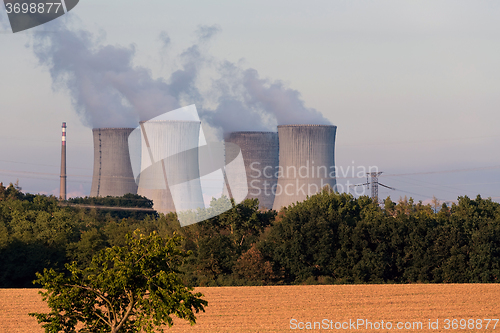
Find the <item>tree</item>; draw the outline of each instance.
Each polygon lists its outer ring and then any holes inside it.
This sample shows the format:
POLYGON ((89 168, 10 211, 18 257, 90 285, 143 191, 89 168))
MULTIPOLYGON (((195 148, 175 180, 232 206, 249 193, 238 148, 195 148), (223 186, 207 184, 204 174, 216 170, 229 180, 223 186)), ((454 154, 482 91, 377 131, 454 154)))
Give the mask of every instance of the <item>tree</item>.
POLYGON ((51 309, 51 313, 31 313, 45 329, 45 332, 107 332, 116 333, 144 331, 150 333, 156 330, 163 332, 162 325, 173 326, 172 314, 182 319, 186 319, 193 325, 196 321, 194 312, 204 311, 207 302, 201 298, 202 293, 192 293, 192 288, 186 287, 180 278, 177 269, 188 254, 179 248, 182 238, 176 234, 171 238, 162 238, 154 231, 146 237, 137 230, 132 234, 127 234, 125 247, 115 246, 101 250, 93 258, 89 266, 84 269, 78 268, 76 262, 66 264, 67 274, 57 272, 52 269, 45 269, 43 274, 37 273, 38 279, 33 282, 41 284, 46 291, 39 291, 51 309), (78 324, 79 330, 75 330, 78 324))
MULTIPOLYGON (((261 247, 262 253, 265 259, 270 258, 275 265, 275 272, 283 270, 283 283, 304 283, 312 278, 316 279, 322 276, 333 276, 336 280, 340 275, 334 272, 338 266, 342 269, 349 265, 344 261, 349 255, 341 255, 337 258, 342 239, 350 240, 348 233, 343 231, 343 227, 352 227, 360 215, 360 201, 347 194, 339 194, 325 189, 306 200, 282 209, 279 215, 279 222, 274 224, 261 247)), ((372 200, 367 200, 371 205, 373 205, 372 200)))
POLYGON ((235 275, 234 267, 239 257, 251 248, 258 241, 261 234, 275 216, 275 211, 258 211, 258 199, 247 199, 226 211, 221 210, 227 199, 212 199, 206 212, 210 213, 219 211, 220 213, 202 222, 193 224, 178 230, 186 239, 185 246, 186 250, 192 250, 193 254, 189 259, 184 267, 185 279, 200 286, 227 285, 235 285, 235 275))
POLYGON ((255 244, 250 249, 242 254, 235 264, 233 269, 238 277, 240 278, 245 285, 258 285, 269 284, 273 280, 277 279, 276 275, 273 271, 272 264, 268 261, 265 260, 262 254, 255 244))
POLYGON ((7 188, 3 186, 3 183, 0 183, 0 200, 11 199, 23 199, 24 195, 21 191, 22 189, 19 185, 19 181, 15 181, 17 182, 14 184, 10 183, 10 184, 7 188))

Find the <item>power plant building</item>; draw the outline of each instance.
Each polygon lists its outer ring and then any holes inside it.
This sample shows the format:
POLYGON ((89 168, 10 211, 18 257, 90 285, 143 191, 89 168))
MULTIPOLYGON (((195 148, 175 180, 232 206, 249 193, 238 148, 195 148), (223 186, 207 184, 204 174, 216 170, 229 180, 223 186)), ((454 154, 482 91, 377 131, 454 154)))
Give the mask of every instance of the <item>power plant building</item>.
POLYGON ((278 125, 279 147, 279 167, 277 171, 278 180, 274 190, 275 196, 273 209, 278 210, 282 208, 301 201, 321 191, 323 187, 328 186, 334 190, 336 184, 335 171, 335 158, 334 160, 335 146, 336 126, 330 125, 278 125))
POLYGON ((90 197, 122 196, 129 193, 137 194, 137 187, 132 170, 128 145, 128 136, 135 129, 131 128, 98 128, 93 129, 94 151, 94 165, 90 197))
MULTIPOLYGON (((233 132, 228 134, 225 139, 225 143, 232 143, 238 146, 241 150, 245 166, 244 170, 238 167, 233 167, 228 163, 234 159, 239 152, 234 145, 226 145, 226 174, 234 176, 231 178, 247 179, 248 194, 246 198, 257 198, 259 201, 259 208, 263 208, 272 209, 274 201, 274 194, 272 189, 276 187, 277 182, 276 171, 279 162, 278 157, 279 150, 278 137, 278 133, 274 132, 249 132, 233 132)), ((231 188, 230 191, 239 191, 244 189, 231 188)))

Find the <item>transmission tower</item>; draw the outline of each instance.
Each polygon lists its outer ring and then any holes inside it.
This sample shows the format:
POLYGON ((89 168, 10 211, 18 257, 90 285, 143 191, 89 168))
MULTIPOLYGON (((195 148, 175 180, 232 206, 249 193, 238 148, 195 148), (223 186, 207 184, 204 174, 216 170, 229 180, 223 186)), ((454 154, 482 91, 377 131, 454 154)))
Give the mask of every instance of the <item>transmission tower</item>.
POLYGON ((381 172, 370 172, 372 173, 368 173, 367 176, 370 176, 370 186, 369 184, 371 191, 371 197, 373 200, 378 202, 378 187, 379 183, 378 180, 378 176, 383 173, 381 172))
POLYGON ((373 201, 378 202, 378 187, 379 185, 387 188, 393 190, 395 190, 395 188, 390 187, 386 185, 379 183, 378 178, 381 173, 382 175, 382 172, 369 172, 371 173, 367 173, 367 182, 363 184, 357 184, 353 186, 367 186, 371 191, 371 197, 373 201), (370 181, 369 182, 368 177, 370 177, 370 181))

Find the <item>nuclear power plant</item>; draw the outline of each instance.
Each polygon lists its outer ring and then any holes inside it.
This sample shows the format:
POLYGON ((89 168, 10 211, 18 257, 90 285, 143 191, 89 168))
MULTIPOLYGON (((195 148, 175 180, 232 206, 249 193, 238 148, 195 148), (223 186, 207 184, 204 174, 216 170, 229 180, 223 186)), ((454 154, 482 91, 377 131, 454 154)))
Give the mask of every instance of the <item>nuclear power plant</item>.
POLYGON ((336 126, 330 125, 280 125, 278 128, 279 144, 280 142, 279 153, 278 181, 274 190, 275 196, 273 207, 274 210, 280 210, 281 208, 297 202, 304 201, 307 197, 318 193, 323 187, 328 186, 334 189, 336 184, 334 155, 335 147, 336 126))
MULTIPOLYGON (((227 163, 233 160, 238 152, 231 149, 229 145, 226 148, 226 173, 241 177, 246 176, 248 192, 247 198, 257 198, 259 201, 259 208, 263 208, 272 209, 274 201, 274 194, 271 188, 276 187, 277 180, 276 175, 276 170, 278 166, 278 156, 279 152, 278 133, 274 132, 232 132, 227 135, 224 141, 235 144, 241 149, 245 167, 245 174, 239 175, 239 173, 243 171, 227 163)), ((234 191, 239 189, 230 188, 234 191)))
POLYGON ((157 211, 163 213, 178 212, 200 208, 204 208, 199 170, 198 153, 200 127, 201 121, 185 121, 157 120, 157 121, 140 122, 141 138, 141 170, 137 194, 144 196, 153 201, 153 208, 157 211))
POLYGON ((97 128, 92 130, 94 143, 94 162, 92 183, 90 197, 122 196, 129 193, 137 194, 137 187, 133 173, 129 154, 128 139, 129 134, 135 129, 132 128, 97 128))
MULTIPOLYGON (((128 193, 136 193, 152 200, 154 209, 161 213, 178 212, 203 208, 204 204, 200 179, 198 152, 200 133, 200 121, 155 120, 140 123, 134 134, 140 134, 140 152, 137 158, 141 160, 139 170, 133 169, 131 164, 128 139, 134 128, 103 128, 93 129, 94 145, 94 171, 91 192, 91 196, 121 196, 128 193), (134 170, 138 177, 134 179, 134 170)), ((256 131, 232 132, 225 136, 226 148, 225 157, 226 163, 225 174, 233 179, 242 179, 238 186, 246 187, 229 189, 240 193, 248 188, 247 198, 258 198, 259 208, 279 210, 284 207, 297 203, 319 192, 325 187, 336 189, 335 151, 336 125, 306 125, 278 125, 278 132, 260 132, 256 131), (244 162, 244 169, 231 166, 231 161, 241 152, 244 162)), ((223 194, 229 196, 227 186, 223 186, 223 194)))

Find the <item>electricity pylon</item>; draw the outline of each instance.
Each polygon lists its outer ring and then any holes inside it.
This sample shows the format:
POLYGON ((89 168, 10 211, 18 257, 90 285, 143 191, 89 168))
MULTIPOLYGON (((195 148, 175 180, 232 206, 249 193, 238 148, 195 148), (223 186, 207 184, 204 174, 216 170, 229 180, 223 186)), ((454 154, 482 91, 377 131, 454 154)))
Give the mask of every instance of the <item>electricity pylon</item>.
POLYGON ((382 172, 369 172, 371 173, 367 173, 367 182, 363 184, 357 184, 353 186, 367 186, 371 191, 371 196, 372 200, 378 203, 378 187, 379 185, 387 188, 393 190, 395 190, 395 188, 390 187, 386 185, 379 183, 378 178, 381 173, 382 175, 382 172), (368 176, 370 177, 370 181, 368 181, 368 176))

